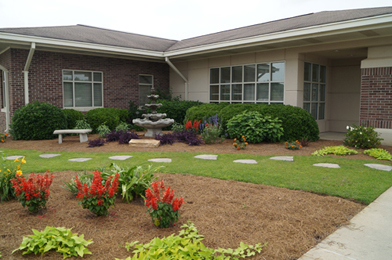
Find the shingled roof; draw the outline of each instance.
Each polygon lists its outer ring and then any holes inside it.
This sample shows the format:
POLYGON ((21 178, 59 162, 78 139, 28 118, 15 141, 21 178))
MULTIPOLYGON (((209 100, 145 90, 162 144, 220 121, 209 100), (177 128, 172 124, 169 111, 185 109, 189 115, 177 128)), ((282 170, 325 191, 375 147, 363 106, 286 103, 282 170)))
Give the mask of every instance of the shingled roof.
POLYGON ((287 31, 315 26, 371 17, 392 13, 392 7, 380 7, 376 8, 357 9, 337 11, 327 11, 303 15, 239 28, 206 35, 187 39, 179 41, 112 30, 83 25, 69 26, 39 27, 17 28, 0 28, 0 32, 31 36, 97 44, 104 45, 155 51, 172 51, 234 40, 242 39, 250 37, 267 35, 267 34, 287 31))

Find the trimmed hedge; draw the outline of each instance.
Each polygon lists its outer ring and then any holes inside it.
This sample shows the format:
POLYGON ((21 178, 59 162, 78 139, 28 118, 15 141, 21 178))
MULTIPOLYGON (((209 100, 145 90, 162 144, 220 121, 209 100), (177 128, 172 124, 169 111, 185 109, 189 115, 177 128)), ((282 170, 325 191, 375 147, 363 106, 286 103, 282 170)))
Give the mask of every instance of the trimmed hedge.
POLYGON ((57 135, 53 135, 54 130, 59 129, 67 129, 67 121, 66 116, 61 109, 56 106, 43 102, 36 101, 21 107, 14 112, 12 119, 11 128, 10 132, 14 140, 34 140, 53 139, 57 137, 57 135))
POLYGON ((86 113, 86 117, 87 121, 90 125, 93 131, 93 133, 96 133, 99 126, 104 123, 112 130, 116 128, 117 125, 121 122, 127 122, 128 120, 128 114, 129 114, 127 109, 105 108, 97 108, 95 109, 90 110, 86 113))
POLYGON ((72 109, 64 109, 62 110, 66 117, 67 123, 67 129, 74 129, 76 125, 76 121, 79 120, 83 120, 85 117, 83 113, 79 111, 72 109))
POLYGON ((189 108, 186 113, 185 118, 183 122, 184 124, 189 120, 194 123, 194 120, 202 120, 204 116, 211 117, 209 116, 214 116, 219 113, 222 109, 230 105, 228 104, 230 103, 204 103, 204 104, 194 107, 189 108))
POLYGON ((175 122, 182 124, 184 121, 186 114, 187 110, 192 107, 197 107, 204 103, 197 101, 177 101, 159 100, 159 102, 163 105, 157 109, 158 114, 159 113, 165 113, 167 114, 166 118, 170 118, 175 120, 175 122))

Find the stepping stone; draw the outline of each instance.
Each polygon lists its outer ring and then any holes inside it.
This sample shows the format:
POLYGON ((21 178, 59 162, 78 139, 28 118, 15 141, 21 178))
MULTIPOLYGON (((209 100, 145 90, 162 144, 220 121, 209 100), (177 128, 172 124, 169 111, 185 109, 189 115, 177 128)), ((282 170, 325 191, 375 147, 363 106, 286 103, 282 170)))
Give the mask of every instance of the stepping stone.
POLYGON ((251 159, 238 159, 240 160, 235 160, 232 162, 237 163, 252 164, 257 164, 257 162, 255 160, 251 159))
POLYGON ((133 147, 151 148, 155 148, 159 147, 160 143, 160 141, 159 140, 147 139, 131 139, 129 142, 130 146, 133 147))
POLYGON ((25 156, 16 155, 14 156, 9 156, 4 158, 7 160, 14 160, 18 158, 22 158, 25 156))
POLYGON ((133 156, 111 156, 113 157, 109 157, 109 159, 116 160, 123 160, 121 161, 128 159, 132 157, 133 156))
POLYGON ((195 158, 209 160, 217 160, 218 155, 209 155, 203 154, 205 155, 200 155, 193 157, 195 158))
POLYGON ((363 164, 366 166, 374 169, 386 171, 391 171, 392 169, 392 167, 390 166, 379 164, 363 164))
POLYGON ((43 154, 39 155, 39 157, 44 158, 52 158, 58 156, 60 156, 60 154, 43 154))
POLYGON ((67 161, 79 162, 83 162, 93 159, 91 158, 73 158, 75 159, 70 159, 67 161))
POLYGON ((319 163, 317 164, 313 164, 313 166, 319 167, 334 168, 339 168, 341 167, 337 164, 329 163, 319 163))
POLYGON ((156 162, 164 162, 169 163, 173 161, 169 158, 157 158, 155 159, 150 159, 147 161, 156 162))
POLYGON ((293 161, 293 156, 278 156, 276 157, 271 157, 270 159, 274 160, 287 161, 293 161))

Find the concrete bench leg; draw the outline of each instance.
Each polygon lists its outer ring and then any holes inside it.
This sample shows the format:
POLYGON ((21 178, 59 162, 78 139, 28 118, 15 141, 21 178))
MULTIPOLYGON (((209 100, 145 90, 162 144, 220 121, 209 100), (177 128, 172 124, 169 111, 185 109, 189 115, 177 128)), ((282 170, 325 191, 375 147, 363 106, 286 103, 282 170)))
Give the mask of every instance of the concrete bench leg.
POLYGON ((61 144, 62 144, 62 134, 59 134, 58 139, 58 143, 61 144))
POLYGON ((88 138, 87 134, 80 134, 80 143, 85 142, 89 141, 88 140, 88 138))

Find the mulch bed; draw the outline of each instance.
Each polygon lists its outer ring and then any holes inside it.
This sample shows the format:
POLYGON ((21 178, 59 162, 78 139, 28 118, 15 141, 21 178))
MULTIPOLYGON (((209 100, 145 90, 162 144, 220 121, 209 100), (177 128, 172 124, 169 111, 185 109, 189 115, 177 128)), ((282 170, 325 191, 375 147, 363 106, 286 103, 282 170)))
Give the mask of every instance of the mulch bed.
MULTIPOLYGON (((312 193, 262 185, 215 179, 189 175, 156 173, 156 175, 175 190, 177 197, 183 196, 185 203, 180 210, 181 220, 173 227, 162 229, 155 227, 146 211, 143 201, 139 198, 129 203, 122 202, 121 198, 117 198, 115 207, 110 209, 108 217, 97 217, 77 204, 78 200, 62 187, 62 181, 68 181, 78 172, 70 171, 52 173, 55 177, 50 189, 51 193, 46 209, 37 214, 31 214, 16 201, 0 203, 0 251, 4 259, 62 259, 61 255, 55 252, 46 253, 42 256, 26 255, 22 257, 22 252, 18 251, 11 255, 12 250, 18 248, 24 236, 32 234, 32 228, 42 231, 46 226, 73 228, 73 232, 84 234, 86 239, 91 239, 95 242, 88 247, 94 254, 83 257, 87 259, 107 260, 117 258, 123 259, 132 254, 121 246, 126 242, 139 241, 145 243, 157 236, 164 237, 179 231, 181 225, 190 220, 194 223, 200 234, 204 235, 204 245, 213 248, 237 248, 241 242, 249 244, 268 243, 261 254, 249 259, 277 259, 293 260, 298 258, 339 227, 348 223, 350 219, 365 207, 364 205, 337 197, 317 195, 312 193)), ((175 152, 232 153, 237 152, 232 146, 232 141, 228 140, 221 144, 192 147, 180 143, 153 148, 130 149, 129 145, 120 145, 112 143, 96 148, 88 148, 86 143, 80 144, 78 136, 69 136, 64 138, 63 144, 59 145, 57 139, 42 141, 15 141, 9 140, 0 147, 4 148, 29 149, 47 151, 102 152, 132 152, 145 151, 164 152, 168 151, 175 152)), ((284 148, 282 144, 270 144, 250 145, 247 149, 239 152, 253 154, 294 154, 307 155, 316 150, 328 145, 340 145, 342 141, 317 141, 298 151, 290 151, 284 148)), ((349 158, 372 159, 364 155, 349 156, 349 158)), ((94 135, 89 135, 89 139, 94 139, 94 135)), ((390 151, 392 147, 383 147, 390 151)))

